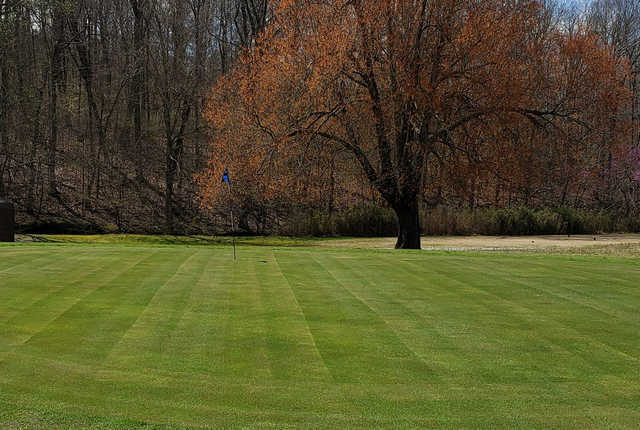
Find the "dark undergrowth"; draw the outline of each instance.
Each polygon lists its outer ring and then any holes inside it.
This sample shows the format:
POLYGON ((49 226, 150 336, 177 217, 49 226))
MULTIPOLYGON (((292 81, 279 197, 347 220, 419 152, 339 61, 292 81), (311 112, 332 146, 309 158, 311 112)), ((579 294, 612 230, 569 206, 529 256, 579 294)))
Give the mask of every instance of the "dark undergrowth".
MULTIPOLYGON (((421 211, 421 226, 423 235, 538 235, 624 233, 633 233, 640 232, 640 217, 635 215, 626 216, 602 210, 577 209, 565 207, 535 209, 526 207, 502 208, 481 208, 473 210, 466 208, 439 207, 434 209, 425 209, 421 211)), ((317 212, 293 217, 279 233, 290 236, 330 236, 375 237, 394 236, 397 231, 395 215, 391 209, 373 206, 360 206, 330 216, 317 212)))
MULTIPOLYGON (((449 235, 536 235, 626 233, 640 233, 640 217, 636 214, 626 215, 604 210, 578 209, 566 207, 546 208, 513 207, 509 208, 454 208, 445 206, 431 209, 422 209, 420 219, 422 234, 442 236, 449 235)), ((272 228, 265 228, 265 236, 310 237, 391 237, 397 234, 396 216, 390 208, 373 205, 363 205, 328 214, 322 211, 300 213, 279 219, 272 228)), ((53 220, 27 223, 18 220, 16 232, 29 235, 98 235, 108 233, 129 233, 162 234, 161 231, 142 232, 122 230, 112 226, 101 226, 89 223, 77 223, 53 220)), ((177 242, 185 242, 178 237, 201 237, 216 234, 221 237, 225 236, 224 231, 198 231, 188 234, 173 236, 177 242)), ((259 236, 250 228, 237 229, 236 236, 259 236)), ((186 239, 189 243, 195 240, 186 239)))

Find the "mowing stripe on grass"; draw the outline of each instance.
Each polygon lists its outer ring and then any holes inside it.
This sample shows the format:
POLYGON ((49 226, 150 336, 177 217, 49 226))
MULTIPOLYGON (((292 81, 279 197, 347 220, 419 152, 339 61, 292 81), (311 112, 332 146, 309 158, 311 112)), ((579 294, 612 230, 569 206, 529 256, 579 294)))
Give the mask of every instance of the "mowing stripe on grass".
MULTIPOLYGON (((616 307, 609 306, 610 311, 618 312, 617 307, 627 308, 634 319, 638 319, 640 315, 638 309, 629 302, 631 300, 640 298, 640 286, 631 279, 616 277, 611 274, 604 276, 598 273, 588 272, 595 264, 578 260, 559 258, 554 265, 546 264, 538 259, 530 258, 523 263, 527 265, 526 276, 522 276, 519 271, 507 271, 508 275, 516 279, 529 280, 541 280, 543 284, 551 282, 555 288, 560 290, 564 289, 568 290, 572 296, 577 295, 593 299, 588 302, 591 307, 599 305, 607 306, 609 302, 614 302, 616 307), (614 291, 616 296, 610 295, 614 291)), ((616 273, 625 272, 631 272, 630 268, 635 267, 626 260, 625 264, 612 264, 616 269, 616 273)), ((505 274, 505 265, 494 261, 487 261, 487 267, 505 274)))
MULTIPOLYGON (((4 276, 0 283, 0 298, 5 304, 5 311, 0 316, 0 323, 5 323, 13 317, 34 303, 59 289, 62 283, 75 280, 86 275, 86 269, 82 263, 83 254, 78 252, 64 253, 49 256, 52 260, 47 264, 40 266, 38 270, 20 276, 16 274, 4 276)), ((97 262, 94 257, 89 265, 98 266, 103 262, 97 262)))
MULTIPOLYGON (((66 246, 58 248, 48 249, 44 255, 40 255, 35 258, 23 262, 18 264, 12 265, 1 270, 0 273, 6 281, 15 280, 19 280, 26 275, 32 274, 34 268, 41 270, 47 269, 53 264, 59 262, 61 258, 64 259, 68 258, 73 255, 80 254, 84 251, 80 249, 65 250, 66 246), (21 270, 26 267, 29 270, 21 270)), ((3 247, 0 252, 4 252, 5 248, 3 247)))
POLYGON ((429 368, 429 364, 422 355, 416 352, 411 345, 410 341, 402 338, 394 327, 394 324, 389 317, 387 318, 384 311, 379 311, 377 305, 369 300, 363 297, 369 293, 361 294, 355 290, 352 284, 352 280, 340 280, 342 277, 334 271, 328 268, 329 264, 324 264, 321 262, 321 258, 311 255, 311 256, 337 283, 339 285, 353 297, 364 305, 380 319, 396 336, 400 340, 407 350, 411 352, 416 360, 421 361, 424 365, 423 370, 428 373, 433 373, 433 369, 429 368))
MULTIPOLYGON (((419 312, 425 303, 431 303, 428 312, 435 312, 434 326, 455 345, 455 355, 450 364, 454 370, 450 377, 457 378, 463 375, 474 374, 486 381, 515 380, 529 380, 545 376, 566 378, 583 367, 589 367, 586 361, 576 369, 569 367, 556 369, 549 375, 537 375, 536 361, 551 354, 555 356, 572 355, 561 343, 545 336, 547 330, 534 326, 535 316, 527 309, 491 295, 477 288, 474 281, 482 274, 466 266, 464 270, 444 270, 445 265, 437 257, 423 266, 416 266, 413 260, 398 261, 394 274, 402 273, 418 280, 430 276, 437 292, 428 299, 422 299, 418 296, 410 303, 415 312, 419 312), (494 337, 495 330, 500 330, 501 337, 494 337), (513 349, 506 350, 505 345, 510 345, 513 349)), ((451 261, 457 257, 448 257, 447 262, 451 261)))
MULTIPOLYGON (((578 274, 568 275, 565 270, 558 270, 557 266, 553 267, 541 265, 533 262, 532 266, 536 267, 537 281, 543 282, 535 282, 539 289, 543 289, 547 293, 563 301, 569 301, 578 306, 585 307, 587 312, 606 315, 603 319, 616 319, 622 327, 628 327, 629 323, 640 323, 640 310, 630 302, 631 296, 622 297, 620 290, 624 288, 620 283, 605 282, 595 276, 589 277, 578 274), (552 283, 553 288, 546 287, 552 283)), ((503 276, 512 276, 499 265, 492 264, 492 269, 503 276)), ((533 277, 527 276, 525 277, 516 277, 522 282, 531 282, 533 277)))
MULTIPOLYGON (((486 263, 476 268, 474 260, 464 262, 465 270, 452 270, 447 273, 452 282, 459 282, 475 292, 474 299, 485 304, 492 309, 497 321, 491 325, 491 319, 477 320, 478 330, 488 330, 493 333, 497 328, 501 331, 500 344, 513 345, 523 333, 514 332, 513 338, 508 337, 513 331, 500 322, 503 314, 510 315, 517 320, 524 320, 529 333, 535 333, 535 338, 523 337, 529 341, 521 344, 521 348, 527 352, 527 347, 540 342, 550 341, 555 347, 552 351, 541 351, 545 354, 551 354, 556 358, 551 362, 555 366, 560 365, 559 372, 552 376, 573 378, 586 376, 598 373, 596 369, 612 371, 619 366, 619 361, 612 356, 606 345, 563 323, 556 317, 541 319, 534 308, 526 301, 532 297, 531 289, 516 286, 523 282, 514 280, 510 277, 506 278, 515 286, 509 290, 501 289, 497 293, 492 286, 503 284, 495 274, 485 274, 486 263), (579 368, 572 364, 577 357, 583 362, 579 368), (515 302, 511 296, 517 293, 522 297, 515 302)), ((528 373, 535 368, 535 360, 530 360, 528 354, 521 357, 522 362, 511 360, 510 366, 528 373)), ((557 307, 562 314, 575 312, 573 304, 569 302, 569 306, 557 307)), ((499 378, 496 374, 488 373, 489 378, 499 378)), ((462 266, 460 260, 453 263, 462 266)), ((534 355, 540 355, 534 349, 534 355)), ((549 316, 549 308, 545 313, 549 316)), ((500 348, 494 348, 498 353, 500 348)), ((485 350, 484 354, 491 353, 485 350)))
POLYGON ((289 380, 293 383, 305 381, 331 381, 331 375, 318 349, 303 312, 291 288, 282 272, 274 255, 271 251, 264 259, 253 262, 260 287, 261 299, 265 307, 266 341, 270 359, 272 377, 279 379, 289 380))
MULTIPOLYGON (((444 336, 435 328, 434 321, 436 310, 430 310, 426 312, 422 309, 418 312, 413 311, 403 297, 406 293, 406 284, 399 284, 388 277, 389 271, 373 272, 367 267, 368 263, 365 259, 353 261, 324 254, 320 254, 313 257, 318 261, 343 285, 349 289, 383 319, 403 342, 410 349, 423 361, 427 361, 428 365, 436 374, 435 380, 440 381, 443 375, 447 376, 451 371, 450 363, 454 362, 459 359, 459 354, 448 337, 444 336), (375 276, 370 275, 375 272, 375 276)), ((435 289, 431 278, 426 278, 421 282, 430 289, 435 289)))
POLYGON ((106 283, 100 286, 76 303, 29 340, 24 347, 30 349, 34 353, 49 354, 53 353, 66 359, 83 361, 103 359, 111 348, 127 330, 165 279, 172 275, 193 251, 156 249, 151 251, 139 250, 136 264, 106 283))
MULTIPOLYGON (((514 281, 535 291, 553 296, 555 302, 566 303, 566 306, 582 308, 582 312, 559 312, 554 315, 554 320, 558 323, 575 331, 581 337, 586 336, 594 342, 601 345, 610 352, 633 361, 639 361, 640 347, 637 342, 640 319, 629 316, 625 318, 620 317, 618 312, 605 312, 599 307, 606 307, 606 300, 601 300, 602 304, 595 304, 575 295, 581 293, 564 286, 562 282, 558 282, 554 287, 548 287, 545 282, 537 283, 533 285, 531 281, 525 279, 514 281), (617 333, 616 339, 612 340, 610 335, 613 331, 617 333), (569 294, 559 292, 563 290, 569 290, 569 294), (577 319, 575 315, 583 315, 577 319)), ((590 286, 584 283, 583 288, 593 289, 599 287, 591 282, 590 286)), ((498 274, 503 273, 503 277, 509 275, 501 270, 495 270, 498 274)))
MULTIPOLYGON (((605 296, 602 291, 618 291, 619 285, 602 285, 599 281, 577 275, 569 277, 557 274, 559 268, 557 264, 553 267, 545 267, 535 263, 538 271, 547 274, 535 279, 529 277, 517 276, 511 271, 504 269, 503 265, 494 264, 490 265, 492 275, 499 279, 508 279, 532 289, 534 294, 550 296, 555 303, 583 308, 590 318, 585 320, 572 321, 572 328, 579 329, 582 322, 592 323, 595 319, 604 324, 613 324, 633 337, 636 333, 631 327, 635 324, 640 323, 640 314, 633 306, 629 307, 634 312, 617 309, 623 304, 610 305, 611 302, 617 302, 617 296, 605 296), (573 323, 578 323, 574 327, 573 323)), ((564 313, 558 313, 558 317, 563 317, 564 313)))
POLYGON ((75 303, 94 289, 99 285, 109 280, 114 267, 120 267, 123 258, 121 254, 106 255, 99 259, 93 259, 100 265, 84 265, 84 271, 71 277, 65 281, 53 278, 49 289, 43 289, 43 294, 21 309, 15 311, 15 314, 0 325, 0 339, 4 339, 7 345, 23 343, 75 303))
POLYGON ((136 368, 154 367, 163 353, 165 345, 182 314, 191 290, 201 276, 207 261, 207 254, 203 251, 199 250, 192 253, 179 267, 155 292, 153 296, 134 322, 113 347, 105 360, 106 366, 112 366, 136 368))
POLYGON ((1 255, 0 262, 0 274, 6 273, 18 265, 29 264, 39 258, 45 257, 48 253, 44 250, 34 250, 31 252, 25 252, 25 250, 20 249, 19 251, 11 252, 9 248, 0 250, 1 255))
POLYGON ((447 275, 451 283, 458 282, 467 286, 472 292, 474 299, 483 302, 491 311, 492 318, 483 320, 478 318, 475 323, 477 330, 490 333, 500 329, 500 335, 497 353, 506 345, 517 346, 523 353, 514 357, 509 364, 521 372, 537 371, 536 360, 542 360, 544 356, 553 356, 552 365, 558 369, 548 376, 560 378, 574 378, 587 376, 593 373, 597 366, 589 356, 582 353, 581 336, 571 329, 550 318, 540 319, 538 312, 542 306, 539 298, 517 284, 513 277, 507 276, 503 281, 512 287, 497 295, 492 289, 493 284, 501 281, 492 273, 486 273, 486 264, 476 268, 473 261, 464 262, 465 270, 462 270, 462 263, 457 260, 451 263, 461 268, 449 271, 447 275), (579 359, 580 366, 566 364, 568 362, 574 362, 579 359), (505 324, 503 315, 512 317, 510 321, 505 324), (514 301, 516 295, 521 298, 514 301))
POLYGON ((385 381, 392 384, 406 379, 421 380, 429 380, 433 373, 404 344, 377 314, 347 291, 307 252, 295 254, 283 251, 276 254, 277 260, 295 295, 306 317, 318 348, 335 381, 346 382, 385 381), (307 259, 302 267, 297 261, 302 254, 307 259))
POLYGON ((174 328, 163 349, 163 354, 153 368, 165 370, 169 372, 181 372, 199 374, 207 374, 216 364, 214 357, 221 348, 223 327, 225 315, 224 308, 226 304, 220 298, 226 294, 224 286, 228 279, 232 262, 227 258, 214 251, 207 251, 207 259, 199 279, 195 282, 186 299, 186 303, 174 328))
MULTIPOLYGON (((375 278, 370 275, 366 277, 382 289, 389 290, 397 300, 404 304, 411 313, 422 316, 435 333, 443 354, 439 361, 448 372, 449 378, 473 368, 483 360, 478 361, 478 355, 488 349, 494 348, 499 343, 492 336, 478 329, 494 316, 494 312, 482 300, 468 300, 472 291, 466 283, 454 282, 435 267, 444 266, 440 256, 436 256, 428 260, 425 270, 418 271, 411 265, 413 260, 385 258, 380 257, 367 260, 368 269, 365 273, 376 274, 375 278), (474 316, 479 316, 479 321, 474 321, 474 316)), ((429 354, 433 346, 428 343, 426 336, 413 332, 419 340, 413 343, 425 354, 429 354)), ((388 306, 385 301, 381 301, 381 306, 388 306)))
POLYGON ((242 264, 233 264, 230 269, 231 278, 219 286, 219 290, 226 290, 225 301, 225 322, 222 334, 222 348, 220 352, 215 358, 215 371, 228 375, 233 375, 239 378, 258 379, 270 378, 271 373, 265 339, 264 309, 261 301, 260 286, 255 276, 253 260, 252 256, 247 256, 242 264))
POLYGON ((191 250, 182 250, 176 255, 171 252, 158 252, 148 264, 145 260, 126 272, 127 280, 120 285, 114 282, 109 283, 109 289, 102 289, 100 298, 93 302, 97 298, 91 297, 88 306, 93 308, 97 302, 105 303, 105 298, 112 304, 108 309, 97 307, 102 314, 100 320, 94 320, 98 325, 94 327, 95 333, 86 333, 82 347, 75 351, 73 355, 89 357, 94 360, 105 360, 114 346, 118 343, 136 321, 149 302, 156 293, 190 258, 195 251, 191 250))

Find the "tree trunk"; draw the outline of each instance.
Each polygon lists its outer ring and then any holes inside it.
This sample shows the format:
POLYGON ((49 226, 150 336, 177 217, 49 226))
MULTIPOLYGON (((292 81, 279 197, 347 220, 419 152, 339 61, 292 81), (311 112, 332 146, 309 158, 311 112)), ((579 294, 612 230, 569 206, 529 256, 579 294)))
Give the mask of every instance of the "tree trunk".
POLYGON ((165 212, 166 232, 169 234, 175 234, 174 209, 173 203, 174 197, 174 185, 177 168, 177 164, 174 155, 173 150, 174 145, 171 141, 167 141, 166 167, 165 174, 165 212))
POLYGON ((138 182, 142 182, 143 178, 143 161, 135 157, 142 152, 142 111, 144 87, 144 66, 145 56, 144 45, 145 33, 144 14, 146 7, 146 1, 131 0, 131 4, 134 17, 133 43, 134 55, 133 75, 131 79, 129 105, 133 115, 133 124, 134 128, 132 153, 138 182))
POLYGON ((8 198, 7 194, 5 190, 4 181, 4 173, 6 162, 6 157, 5 159, 0 165, 0 198, 8 198))
POLYGON ((56 5, 53 14, 52 21, 52 25, 54 33, 54 44, 52 48, 50 68, 50 109, 49 113, 50 125, 50 136, 48 148, 48 182, 50 195, 54 196, 58 196, 56 170, 58 135, 58 91, 62 87, 63 73, 63 67, 64 31, 64 18, 62 9, 56 5))
POLYGON ((8 75, 6 64, 6 56, 4 52, 0 52, 0 154, 3 158, 0 162, 0 198, 5 197, 4 174, 5 167, 8 161, 9 153, 8 135, 9 131, 8 118, 8 83, 7 85, 8 75))
POLYGON ((393 208, 397 216, 398 222, 398 238, 395 247, 397 249, 421 249, 419 214, 417 198, 415 198, 408 202, 405 202, 394 206, 393 208))

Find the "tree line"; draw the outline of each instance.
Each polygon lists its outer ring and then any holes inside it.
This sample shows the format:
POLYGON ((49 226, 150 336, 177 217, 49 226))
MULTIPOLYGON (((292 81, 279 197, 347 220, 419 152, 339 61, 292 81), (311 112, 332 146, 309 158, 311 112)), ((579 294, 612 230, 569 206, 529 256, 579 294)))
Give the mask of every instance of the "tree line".
POLYGON ((239 50, 250 47, 267 22, 269 7, 267 0, 41 0, 1 0, 0 5, 0 196, 6 196, 16 203, 21 223, 82 225, 90 228, 129 231, 190 232, 209 224, 208 217, 200 208, 193 176, 203 168, 208 151, 209 127, 201 118, 211 84, 231 68, 239 50))
POLYGON ((594 0, 583 11, 559 1, 387 0, 270 1, 266 0, 0 0, 0 193, 15 201, 23 224, 131 232, 197 233, 224 230, 230 195, 219 183, 223 168, 230 168, 232 179, 231 203, 242 231, 263 233, 286 232, 292 219, 322 215, 330 220, 355 207, 387 207, 395 212, 399 227, 398 247, 419 247, 420 212, 432 208, 570 207, 609 211, 627 216, 638 214, 640 199, 640 134, 639 119, 640 2, 636 0, 594 0))

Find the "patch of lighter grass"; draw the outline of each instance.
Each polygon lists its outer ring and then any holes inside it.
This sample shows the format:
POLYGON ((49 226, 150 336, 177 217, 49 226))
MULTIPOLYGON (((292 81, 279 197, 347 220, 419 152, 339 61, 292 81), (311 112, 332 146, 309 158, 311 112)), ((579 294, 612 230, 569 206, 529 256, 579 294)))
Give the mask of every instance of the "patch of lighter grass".
POLYGON ((597 256, 626 257, 640 257, 640 243, 619 243, 621 244, 599 245, 594 245, 579 247, 564 248, 562 247, 554 247, 541 250, 541 252, 553 255, 574 255, 597 256))
MULTIPOLYGON (((19 242, 42 243, 92 244, 108 245, 112 244, 123 245, 193 245, 216 246, 228 246, 233 244, 234 238, 229 236, 185 235, 154 235, 132 234, 65 235, 61 234, 31 234, 27 235, 17 235, 16 240, 19 242)), ((306 246, 314 243, 317 239, 309 238, 297 238, 278 236, 243 236, 235 238, 235 243, 239 245, 268 246, 306 246)))

